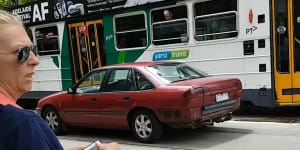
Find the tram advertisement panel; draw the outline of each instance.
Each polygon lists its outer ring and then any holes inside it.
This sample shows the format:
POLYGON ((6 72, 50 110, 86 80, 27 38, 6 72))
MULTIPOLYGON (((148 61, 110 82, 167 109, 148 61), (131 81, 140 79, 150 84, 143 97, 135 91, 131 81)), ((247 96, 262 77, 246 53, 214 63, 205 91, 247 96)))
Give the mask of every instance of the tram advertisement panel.
POLYGON ((32 24, 44 22, 49 22, 59 20, 70 17, 74 17, 78 16, 83 15, 86 13, 86 6, 85 1, 75 0, 67 0, 69 1, 61 0, 50 0, 48 1, 40 1, 35 3, 31 3, 13 8, 11 11, 14 15, 18 15, 23 21, 26 24, 32 24))
POLYGON ((112 10, 125 8, 132 7, 140 5, 144 5, 150 3, 158 2, 161 1, 165 1, 163 0, 87 0, 87 5, 88 13, 99 12, 108 11, 112 10))
POLYGON ((31 3, 13 8, 11 11, 13 14, 18 15, 22 19, 25 24, 34 24, 44 22, 49 22, 58 20, 62 20, 66 18, 80 16, 93 13, 100 12, 107 12, 113 10, 132 7, 161 1, 166 1, 164 0, 83 0, 85 1, 79 0, 41 0, 35 3, 31 3))

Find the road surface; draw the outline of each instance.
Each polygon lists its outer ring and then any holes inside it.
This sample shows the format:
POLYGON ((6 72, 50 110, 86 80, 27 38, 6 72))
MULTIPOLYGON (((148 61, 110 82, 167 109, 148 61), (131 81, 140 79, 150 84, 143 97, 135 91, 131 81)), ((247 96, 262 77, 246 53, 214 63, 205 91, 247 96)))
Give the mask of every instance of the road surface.
POLYGON ((127 131, 88 129, 74 129, 63 136, 58 136, 65 149, 80 145, 86 145, 95 140, 102 140, 103 143, 107 143, 113 141, 120 143, 123 150, 136 150, 140 149, 147 150, 174 150, 178 149, 191 150, 252 150, 257 149, 286 150, 298 150, 300 147, 300 123, 257 122, 247 121, 228 121, 224 123, 216 124, 212 127, 195 130, 166 130, 161 140, 154 144, 144 144, 136 142, 131 132, 127 131))

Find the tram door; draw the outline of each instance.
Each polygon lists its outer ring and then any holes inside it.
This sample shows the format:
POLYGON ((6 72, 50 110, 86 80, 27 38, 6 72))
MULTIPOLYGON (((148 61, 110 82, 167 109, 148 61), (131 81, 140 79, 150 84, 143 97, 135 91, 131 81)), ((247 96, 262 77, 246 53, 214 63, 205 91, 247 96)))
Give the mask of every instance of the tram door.
POLYGON ((300 102, 300 8, 300 0, 273 0, 273 28, 274 52, 275 74, 275 87, 277 99, 277 102, 282 104, 295 103, 300 102))
POLYGON ((298 0, 293 0, 292 10, 293 15, 292 19, 293 27, 292 25, 293 32, 292 30, 293 35, 292 40, 292 45, 294 49, 293 52, 294 71, 293 78, 293 86, 294 90, 293 95, 293 101, 296 102, 300 102, 300 8, 299 10, 300 5, 300 1, 298 0))
POLYGON ((92 21, 89 21, 77 23, 70 24, 68 25, 71 49, 71 53, 73 65, 73 77, 77 83, 86 73, 87 73, 93 69, 98 68, 99 68, 104 65, 105 61, 104 44, 104 37, 102 20, 96 20, 92 21))

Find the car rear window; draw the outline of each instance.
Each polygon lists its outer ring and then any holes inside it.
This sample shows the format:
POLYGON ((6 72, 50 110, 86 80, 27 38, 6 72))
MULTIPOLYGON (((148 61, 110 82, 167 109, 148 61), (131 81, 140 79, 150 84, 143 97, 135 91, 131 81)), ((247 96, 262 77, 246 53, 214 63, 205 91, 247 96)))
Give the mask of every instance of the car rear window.
POLYGON ((146 67, 149 72, 153 74, 157 77, 163 82, 166 83, 170 83, 187 80, 206 77, 208 76, 207 74, 201 71, 197 70, 186 64, 182 63, 171 63, 169 64, 163 64, 146 67))

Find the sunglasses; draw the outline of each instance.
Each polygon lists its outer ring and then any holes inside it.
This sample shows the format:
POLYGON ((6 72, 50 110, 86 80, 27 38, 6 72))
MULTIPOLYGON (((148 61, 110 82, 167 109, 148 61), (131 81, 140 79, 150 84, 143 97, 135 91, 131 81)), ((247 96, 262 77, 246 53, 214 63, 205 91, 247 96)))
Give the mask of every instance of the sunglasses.
POLYGON ((0 53, 1 54, 13 54, 17 56, 18 58, 18 62, 19 64, 23 64, 28 60, 30 55, 30 51, 32 51, 36 57, 37 55, 36 48, 33 46, 27 47, 29 46, 26 46, 22 47, 16 50, 15 52, 11 53, 0 53))

